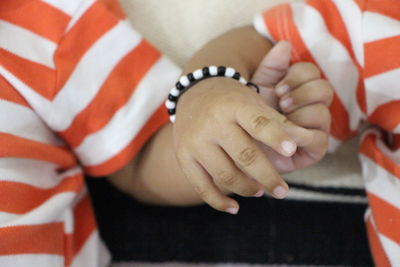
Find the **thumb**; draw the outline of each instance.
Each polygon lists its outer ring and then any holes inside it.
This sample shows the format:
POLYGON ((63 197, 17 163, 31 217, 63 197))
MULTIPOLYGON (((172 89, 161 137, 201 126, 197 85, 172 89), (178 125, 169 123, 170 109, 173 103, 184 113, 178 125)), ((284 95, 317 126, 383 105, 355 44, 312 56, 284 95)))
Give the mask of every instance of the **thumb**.
POLYGON ((258 68, 250 81, 258 85, 269 87, 274 87, 281 80, 288 70, 291 58, 291 44, 286 41, 281 41, 276 44, 262 60, 258 68))

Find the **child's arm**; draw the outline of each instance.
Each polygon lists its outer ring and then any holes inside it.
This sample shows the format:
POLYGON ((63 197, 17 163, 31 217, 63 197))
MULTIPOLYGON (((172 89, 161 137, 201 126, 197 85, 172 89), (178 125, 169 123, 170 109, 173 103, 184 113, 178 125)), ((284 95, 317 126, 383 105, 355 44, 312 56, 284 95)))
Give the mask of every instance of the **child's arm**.
MULTIPOLYGON (((193 204, 202 201, 194 192, 191 185, 187 181, 175 157, 173 142, 172 125, 167 125, 148 143, 134 163, 112 176, 113 183, 144 201, 161 204, 193 204)), ((180 159, 188 177, 194 183, 203 199, 215 208, 223 210, 230 208, 236 209, 238 205, 235 201, 222 195, 214 185, 245 196, 257 195, 265 189, 272 194, 278 186, 287 191, 287 186, 262 153, 253 147, 250 152, 255 153, 258 163, 246 170, 248 166, 244 166, 246 174, 259 182, 249 179, 231 165, 233 172, 217 172, 225 168, 216 169, 213 176, 215 184, 205 182, 209 176, 200 165, 187 167, 195 161, 182 162, 182 153, 180 159)), ((258 35, 252 28, 248 27, 227 33, 211 42, 196 54, 187 66, 184 72, 189 72, 197 68, 213 64, 231 66, 238 70, 247 79, 255 70, 261 58, 271 47, 269 43, 258 35)), ((184 118, 187 114, 185 108, 181 108, 181 116, 179 107, 190 107, 190 111, 199 98, 213 94, 221 99, 233 92, 242 92, 233 96, 239 99, 247 99, 252 98, 257 101, 258 96, 247 88, 243 91, 239 84, 225 78, 214 78, 202 82, 192 88, 183 95, 178 106, 178 117, 184 118), (223 91, 222 87, 226 88, 230 91, 223 91)), ((280 145, 284 139, 291 140, 284 132, 275 127, 275 134, 273 138, 268 137, 267 143, 281 153, 286 154, 281 150, 280 145)), ((184 123, 177 122, 175 142, 183 139, 181 134, 191 121, 186 118, 184 123)), ((276 120, 278 124, 284 122, 284 117, 269 109, 265 111, 272 120, 276 120)), ((206 139, 199 139, 201 149, 197 149, 197 153, 204 151, 206 155, 213 147, 206 148, 206 139)), ((301 133, 305 139, 311 135, 306 131, 297 127, 282 126, 288 128, 295 129, 297 134, 301 133)), ((201 137, 201 134, 194 137, 189 134, 192 130, 185 134, 193 139, 201 137)), ((214 156, 208 158, 214 161, 223 158, 214 156)), ((222 107, 228 103, 221 102, 218 106, 222 107)), ((205 112, 203 108, 197 107, 199 111, 205 112)), ((275 196, 280 197, 279 192, 275 192, 275 196)), ((250 105, 247 101, 242 105, 250 105)), ((203 159, 208 157, 203 155, 203 159)), ((221 162, 226 163, 223 159, 221 162)))

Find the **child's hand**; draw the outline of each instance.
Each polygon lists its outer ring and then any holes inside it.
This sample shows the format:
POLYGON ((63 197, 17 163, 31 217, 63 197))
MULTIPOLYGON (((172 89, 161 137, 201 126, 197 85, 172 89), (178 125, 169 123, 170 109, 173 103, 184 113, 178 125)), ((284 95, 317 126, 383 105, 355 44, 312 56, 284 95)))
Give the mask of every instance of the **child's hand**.
POLYGON ((290 122, 281 114, 265 104, 262 98, 253 89, 243 85, 233 79, 221 78, 212 78, 200 82, 182 95, 177 106, 176 120, 174 126, 174 146, 178 161, 183 171, 202 199, 215 209, 232 213, 237 213, 239 206, 236 201, 223 194, 223 192, 232 192, 244 196, 260 196, 266 191, 278 199, 286 196, 288 187, 257 144, 255 140, 269 147, 279 155, 290 158, 296 150, 296 143, 293 137, 295 135, 299 143, 312 143, 313 133, 290 122))
POLYGON ((310 63, 298 63, 289 67, 291 47, 289 43, 285 42, 279 42, 263 60, 251 81, 260 86, 261 94, 266 102, 271 106, 273 106, 286 115, 289 120, 298 125, 310 129, 314 129, 314 140, 308 144, 304 144, 298 143, 298 147, 296 153, 290 158, 284 157, 276 153, 267 146, 261 145, 267 156, 279 172, 288 172, 308 166, 318 161, 325 155, 327 148, 327 143, 331 119, 328 107, 332 101, 333 91, 329 83, 321 78, 320 73, 317 67, 310 63))

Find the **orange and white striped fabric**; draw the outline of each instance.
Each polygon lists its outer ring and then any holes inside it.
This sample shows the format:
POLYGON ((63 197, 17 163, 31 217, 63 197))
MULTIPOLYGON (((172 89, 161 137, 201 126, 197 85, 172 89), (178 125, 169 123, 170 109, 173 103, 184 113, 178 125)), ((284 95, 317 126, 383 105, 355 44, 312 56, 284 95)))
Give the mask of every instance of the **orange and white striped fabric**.
POLYGON ((363 176, 369 202, 369 206, 365 217, 372 254, 377 266, 400 266, 400 0, 309 0, 303 3, 284 4, 271 9, 255 17, 254 24, 257 31, 272 41, 287 40, 293 44, 292 55, 294 62, 305 61, 314 63, 320 67, 324 76, 333 86, 335 90, 334 100, 330 108, 332 115, 331 146, 332 150, 342 142, 361 132, 362 136, 359 155, 363 169, 363 176), (365 128, 365 123, 370 126, 365 128))
POLYGON ((0 266, 86 266, 107 266, 111 258, 99 237, 93 212, 84 182, 84 172, 94 176, 103 176, 114 172, 129 162, 153 133, 169 121, 163 102, 181 70, 163 56, 130 27, 116 1, 112 0, 1 0, 0 5, 0 266))

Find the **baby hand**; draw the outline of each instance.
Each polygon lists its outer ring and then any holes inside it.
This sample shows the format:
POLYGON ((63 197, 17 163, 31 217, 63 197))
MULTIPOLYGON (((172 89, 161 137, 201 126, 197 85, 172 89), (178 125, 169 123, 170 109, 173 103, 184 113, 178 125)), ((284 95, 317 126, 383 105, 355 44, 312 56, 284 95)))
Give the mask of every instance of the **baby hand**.
POLYGON ((316 66, 310 63, 303 62, 295 64, 289 67, 291 47, 289 43, 284 41, 277 44, 271 51, 262 61, 251 81, 259 85, 264 99, 270 106, 273 106, 285 114, 290 121, 300 126, 311 130, 314 134, 314 140, 310 143, 298 143, 297 151, 289 158, 283 157, 265 146, 261 146, 273 164, 279 172, 288 172, 306 167, 320 160, 326 154, 328 137, 331 119, 328 107, 332 101, 333 91, 329 83, 325 80, 321 78, 320 72, 316 66))
POLYGON ((265 191, 277 198, 282 198, 286 196, 288 187, 255 141, 269 147, 278 155, 289 158, 296 150, 296 143, 289 133, 296 133, 296 137, 304 143, 312 142, 313 134, 307 130, 287 121, 286 117, 267 105, 260 96, 253 89, 243 85, 235 80, 221 77, 208 79, 200 82, 183 94, 178 103, 174 128, 174 148, 180 166, 188 179, 203 200, 215 209, 232 213, 237 213, 240 205, 234 200, 223 193, 231 192, 244 196, 261 196, 265 191))

